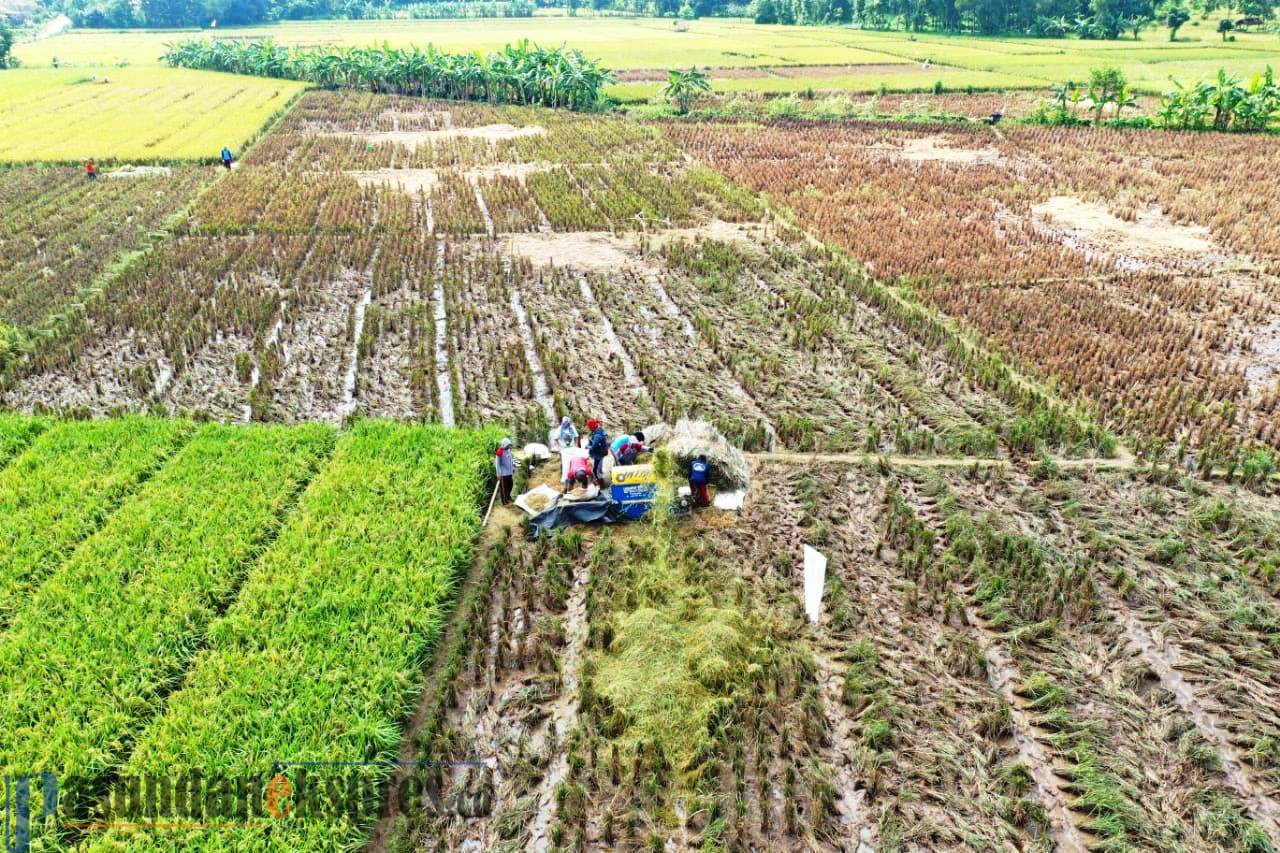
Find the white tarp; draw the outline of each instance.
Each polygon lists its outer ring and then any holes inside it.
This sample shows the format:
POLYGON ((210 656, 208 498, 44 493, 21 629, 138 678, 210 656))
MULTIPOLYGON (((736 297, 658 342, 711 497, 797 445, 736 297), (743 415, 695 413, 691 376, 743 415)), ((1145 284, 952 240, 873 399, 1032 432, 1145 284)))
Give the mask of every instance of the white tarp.
POLYGON ((804 608, 811 622, 817 624, 821 610, 821 600, 824 588, 827 563, 827 557, 806 544, 803 548, 804 570, 804 608))
POLYGON ((529 443, 523 449, 525 458, 535 462, 540 462, 549 459, 551 454, 547 445, 539 443, 529 443))
POLYGON ((740 511, 744 505, 746 496, 746 490, 736 490, 738 491, 721 492, 717 492, 711 503, 715 508, 728 511, 740 511))

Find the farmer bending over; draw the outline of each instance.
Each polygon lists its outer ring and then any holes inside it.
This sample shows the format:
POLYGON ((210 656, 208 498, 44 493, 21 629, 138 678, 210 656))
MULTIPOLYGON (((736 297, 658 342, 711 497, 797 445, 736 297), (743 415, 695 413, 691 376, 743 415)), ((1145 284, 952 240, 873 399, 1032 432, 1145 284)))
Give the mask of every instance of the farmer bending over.
POLYGON ((579 470, 575 476, 573 488, 566 492, 564 499, 570 501, 583 501, 595 499, 599 494, 599 488, 592 482, 585 471, 579 470))
POLYGON ((644 443, 644 435, 641 431, 637 431, 632 435, 623 435, 614 440, 610 448, 616 464, 623 465, 629 465, 633 463, 639 454, 645 451, 644 443))
POLYGON ((221 159, 222 163, 227 170, 231 170, 234 158, 230 149, 224 146, 221 152, 221 159))
POLYGON ((93 158, 87 160, 85 167, 86 179, 91 180, 96 180, 98 176, 97 168, 93 158))
POLYGON ((512 450, 512 443, 510 438, 503 438, 499 447, 496 452, 495 467, 499 483, 499 492, 502 504, 506 505, 511 502, 516 463, 512 450))
POLYGON ((566 473, 566 477, 563 487, 563 492, 566 493, 573 487, 579 475, 583 477, 590 478, 592 469, 591 460, 586 456, 580 456, 569 460, 566 473))
POLYGON ((709 476, 709 466, 706 455, 700 455, 690 464, 689 484, 695 505, 699 507, 706 507, 710 505, 710 498, 708 490, 709 476))

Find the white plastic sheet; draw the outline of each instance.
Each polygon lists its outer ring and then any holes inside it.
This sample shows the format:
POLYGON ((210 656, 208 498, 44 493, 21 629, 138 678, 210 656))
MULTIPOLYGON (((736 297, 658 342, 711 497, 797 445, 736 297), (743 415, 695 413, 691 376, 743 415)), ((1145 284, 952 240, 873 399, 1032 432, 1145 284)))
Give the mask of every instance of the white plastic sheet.
POLYGON ((712 501, 713 506, 718 509, 730 511, 740 511, 745 503, 746 493, 745 489, 729 492, 717 492, 712 501))
POLYGON ((827 557, 808 545, 803 545, 804 571, 804 603, 805 611, 812 623, 817 624, 821 611, 821 600, 825 584, 825 578, 827 566, 827 557))

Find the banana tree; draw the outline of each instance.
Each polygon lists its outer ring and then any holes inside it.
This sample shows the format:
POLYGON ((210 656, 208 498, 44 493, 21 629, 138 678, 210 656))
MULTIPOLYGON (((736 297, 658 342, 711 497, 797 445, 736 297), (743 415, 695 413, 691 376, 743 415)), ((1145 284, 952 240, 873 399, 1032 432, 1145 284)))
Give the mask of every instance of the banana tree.
POLYGON ((248 42, 191 40, 166 45, 164 59, 169 65, 310 81, 326 88, 342 86, 377 92, 393 91, 422 96, 510 103, 532 103, 586 110, 600 101, 604 87, 615 79, 606 69, 577 50, 540 48, 523 41, 491 54, 444 54, 429 45, 425 48, 394 49, 385 43, 379 47, 326 50, 305 50, 278 46, 268 39, 248 42))
POLYGON ((701 96, 712 91, 712 86, 706 75, 694 66, 687 70, 670 69, 668 79, 661 89, 662 97, 675 102, 679 114, 686 114, 690 106, 701 96))

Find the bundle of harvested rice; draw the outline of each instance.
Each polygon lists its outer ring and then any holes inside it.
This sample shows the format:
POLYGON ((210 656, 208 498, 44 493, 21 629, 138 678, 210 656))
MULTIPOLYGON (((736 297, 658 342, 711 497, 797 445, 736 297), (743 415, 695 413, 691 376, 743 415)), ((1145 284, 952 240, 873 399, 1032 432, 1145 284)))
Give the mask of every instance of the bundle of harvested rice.
POLYGON ((701 420, 680 419, 673 427, 666 424, 657 424, 644 429, 647 444, 668 453, 683 470, 687 470, 689 463, 699 455, 706 455, 711 468, 712 484, 719 489, 733 491, 746 489, 749 483, 749 463, 742 451, 730 445, 723 435, 709 422, 701 420))

